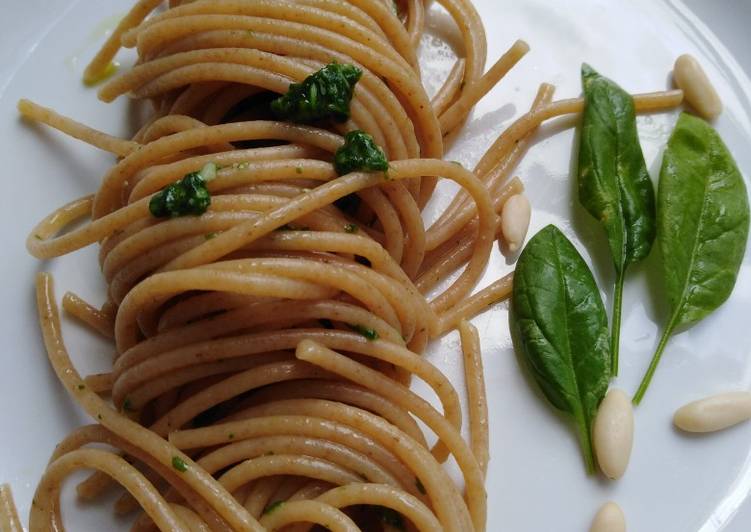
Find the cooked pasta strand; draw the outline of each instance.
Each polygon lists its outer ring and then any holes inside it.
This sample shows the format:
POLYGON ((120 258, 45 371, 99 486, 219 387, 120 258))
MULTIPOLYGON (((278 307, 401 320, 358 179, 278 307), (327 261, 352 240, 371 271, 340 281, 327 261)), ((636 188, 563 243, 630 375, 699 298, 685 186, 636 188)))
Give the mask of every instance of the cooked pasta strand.
MULTIPOLYGON (((582 112, 583 99, 552 100, 554 86, 542 83, 529 110, 501 133, 472 171, 442 159, 474 107, 524 56, 530 47, 519 39, 486 71, 487 44, 481 18, 469 0, 437 0, 458 30, 457 59, 431 101, 422 83, 417 48, 425 32, 429 3, 417 0, 225 0, 171 1, 138 0, 84 71, 86 83, 100 82, 114 71, 112 62, 121 47, 133 48, 138 61, 100 87, 99 98, 106 103, 126 94, 153 109, 128 140, 109 135, 25 99, 17 103, 20 114, 117 156, 93 193, 59 207, 39 222, 25 241, 30 254, 45 261, 96 244, 107 297, 100 310, 70 292, 61 299, 66 312, 113 342, 113 367, 82 379, 65 349, 51 275, 39 273, 36 283, 38 314, 49 362, 70 396, 95 422, 74 430, 56 447, 37 489, 30 520, 31 531, 64 530, 60 486, 75 470, 95 470, 77 486, 80 499, 93 499, 112 485, 124 488, 114 507, 118 515, 138 510, 132 531, 308 531, 317 525, 338 531, 401 529, 422 531, 483 532, 487 526, 485 480, 489 458, 488 409, 478 331, 466 320, 510 296, 513 273, 475 290, 490 259, 506 200, 524 189, 512 172, 533 142, 535 129, 549 118, 582 112), (423 355, 430 341, 458 327, 461 339, 469 414, 469 443, 463 440, 460 391, 423 355), (384 153, 374 172, 367 166, 341 172, 356 129, 365 132, 384 153), (452 180, 460 191, 427 230, 421 214, 440 179, 452 180), (412 378, 424 381, 435 400, 430 402, 413 391, 412 378), (442 465, 453 456, 461 478, 455 483, 442 465), (307 92, 300 104, 294 103, 298 91, 307 92)), ((634 96, 637 111, 650 112, 679 105, 683 93, 671 91, 634 96)), ((7 486, 0 487, 0 528, 22 531, 7 486)))

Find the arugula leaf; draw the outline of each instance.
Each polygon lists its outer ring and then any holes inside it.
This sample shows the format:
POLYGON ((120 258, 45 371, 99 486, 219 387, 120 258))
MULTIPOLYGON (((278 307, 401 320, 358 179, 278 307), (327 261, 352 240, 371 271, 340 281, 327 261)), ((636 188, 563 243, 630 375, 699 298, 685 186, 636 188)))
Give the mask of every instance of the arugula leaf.
POLYGON ((338 175, 344 175, 351 172, 358 171, 388 171, 388 162, 385 155, 381 147, 377 145, 371 135, 359 130, 355 130, 347 133, 344 138, 344 144, 336 150, 334 158, 334 166, 338 175))
POLYGON ((744 180, 727 148, 715 130, 702 119, 683 113, 680 117, 670 138, 663 158, 658 193, 657 217, 658 227, 658 241, 663 259, 664 279, 671 314, 650 365, 633 399, 637 405, 644 395, 669 339, 676 328, 690 325, 697 322, 719 307, 731 294, 744 256, 749 228, 749 203, 744 180))
POLYGON ((287 93, 271 102, 271 110, 279 118, 301 123, 308 123, 326 119, 331 119, 337 122, 344 122, 350 117, 350 102, 353 96, 354 88, 362 75, 362 70, 352 65, 331 63, 306 78, 303 82, 291 84, 287 93))
POLYGON ((511 325, 519 351, 544 395, 556 408, 573 416, 588 473, 595 469, 591 437, 591 428, 598 407, 607 390, 610 374, 610 353, 607 317, 597 286, 587 265, 569 240, 554 225, 548 225, 529 241, 520 255, 514 276, 511 319, 511 325))
POLYGON ((649 255, 655 236, 655 203, 653 185, 647 170, 638 137, 633 100, 631 96, 612 81, 600 75, 586 63, 581 67, 585 101, 578 166, 579 201, 589 213, 604 225, 613 259, 616 273, 612 318, 611 373, 617 375, 623 284, 627 267, 649 255))

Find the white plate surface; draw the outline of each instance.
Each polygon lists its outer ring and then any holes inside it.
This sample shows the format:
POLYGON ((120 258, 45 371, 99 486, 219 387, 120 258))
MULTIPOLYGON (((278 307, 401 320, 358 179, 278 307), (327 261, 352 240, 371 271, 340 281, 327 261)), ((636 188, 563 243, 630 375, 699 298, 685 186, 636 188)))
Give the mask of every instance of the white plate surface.
MULTIPOLYGON (((713 315, 672 339, 649 392, 637 412, 635 446, 627 475, 616 483, 585 475, 572 431, 525 381, 509 343, 506 304, 497 305, 474 321, 482 335, 491 418, 491 462, 488 481, 489 531, 585 531, 597 506, 611 498, 624 508, 631 531, 741 532, 751 529, 751 423, 712 435, 691 438, 674 430, 670 421, 675 408, 690 400, 724 390, 751 389, 751 304, 751 258, 746 257, 733 297, 713 315)), ((110 133, 128 134, 127 101, 104 105, 78 81, 85 63, 129 4, 127 0, 4 0, 0 6, 0 133, 3 187, 0 199, 3 292, 0 325, 5 344, 0 354, 0 480, 12 483, 24 520, 37 481, 56 442, 87 418, 70 402, 47 364, 36 321, 33 297, 33 276, 40 269, 55 273, 59 297, 67 289, 100 303, 104 292, 93 247, 43 264, 26 255, 23 242, 32 225, 57 205, 93 191, 112 157, 46 129, 28 126, 17 119, 14 102, 26 96, 110 133)), ((556 83, 558 98, 580 94, 579 67, 584 60, 634 93, 667 88, 672 64, 679 53, 690 52, 700 59, 727 106, 717 125, 747 179, 751 172, 751 85, 733 57, 685 6, 677 1, 536 0, 476 0, 488 33, 490 62, 520 36, 530 43, 533 51, 477 107, 463 135, 447 157, 472 166, 495 136, 528 107, 540 81, 556 83)), ((601 230, 573 200, 570 167, 573 134, 570 120, 560 120, 541 129, 539 141, 517 170, 534 205, 531 233, 553 221, 572 238, 593 267, 609 307, 612 273, 601 230)), ((614 385, 633 392, 655 346, 665 309, 659 302, 659 264, 653 255, 629 275, 624 306, 620 377, 614 385)), ((83 373, 107 370, 114 349, 67 319, 63 330, 75 361, 83 373)), ((676 113, 639 117, 639 129, 648 165, 654 177, 676 113)), ((107 509, 78 505, 68 489, 65 506, 71 530, 109 529, 113 525, 107 509)), ((428 357, 461 386, 461 367, 457 334, 451 334, 432 346, 428 357)), ((426 52, 425 82, 434 85, 451 52, 426 52)), ((513 268, 512 263, 496 251, 483 280, 485 285, 513 268)), ((741 25, 727 23, 728 42, 748 42, 741 25)), ((428 217, 448 201, 450 187, 441 187, 428 217)))

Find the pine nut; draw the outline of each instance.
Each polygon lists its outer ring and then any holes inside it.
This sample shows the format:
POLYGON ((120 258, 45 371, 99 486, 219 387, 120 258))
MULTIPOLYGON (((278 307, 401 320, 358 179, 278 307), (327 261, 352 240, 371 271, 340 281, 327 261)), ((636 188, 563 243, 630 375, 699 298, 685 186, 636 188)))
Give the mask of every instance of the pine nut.
POLYGON ((625 516, 622 510, 615 502, 609 501, 600 508, 594 518, 589 532, 626 532, 625 516))
POLYGON ((629 462, 633 441, 634 421, 631 401, 623 391, 616 389, 611 389, 601 403, 594 421, 593 432, 593 443, 600 468, 605 476, 612 479, 618 479, 624 474, 629 462))
POLYGON ((751 392, 730 392, 709 397, 689 403, 677 410, 673 420, 676 427, 689 432, 708 432, 717 431, 737 424, 751 418, 751 392))
POLYGON ((676 85, 683 90, 685 99, 700 115, 708 120, 714 119, 722 112, 723 106, 718 94, 699 63, 691 54, 683 54, 675 61, 673 76, 676 85))
POLYGON ((524 241, 528 230, 531 213, 531 207, 529 202, 525 195, 521 194, 517 194, 510 197, 504 205, 501 215, 501 230, 504 238, 510 251, 514 252, 518 250, 524 241))

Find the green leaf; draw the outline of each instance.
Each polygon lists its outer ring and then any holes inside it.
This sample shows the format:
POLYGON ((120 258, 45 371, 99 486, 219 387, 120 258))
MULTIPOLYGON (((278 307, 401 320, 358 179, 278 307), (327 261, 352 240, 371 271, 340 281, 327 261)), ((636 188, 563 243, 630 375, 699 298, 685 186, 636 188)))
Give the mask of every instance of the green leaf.
POLYGON ((616 272, 616 286, 614 291, 611 360, 612 375, 617 375, 622 293, 625 273, 628 266, 646 257, 649 253, 655 237, 655 202, 653 185, 647 170, 637 132, 634 106, 632 97, 612 81, 600 75, 588 65, 581 66, 585 102, 578 165, 578 189, 580 202, 590 214, 602 223, 606 232, 616 272))
POLYGON ((668 340, 676 328, 690 325, 700 320, 718 308, 731 295, 745 252, 749 228, 749 207, 747 193, 743 178, 726 146, 715 130, 702 119, 683 113, 679 118, 665 151, 661 170, 658 194, 658 241, 663 259, 664 278, 670 313, 669 320, 649 368, 634 398, 636 404, 642 399, 668 340))
POLYGON ((338 175, 344 175, 351 172, 358 171, 388 171, 388 162, 382 148, 376 144, 372 136, 360 130, 356 130, 347 133, 344 138, 344 144, 336 150, 334 157, 334 166, 338 175))
POLYGON ((645 164, 637 133, 633 100, 630 95, 610 80, 601 76, 585 63, 582 68, 585 103, 579 159, 578 174, 579 199, 588 212, 604 224, 616 271, 620 273, 630 264, 642 259, 649 254, 655 235, 655 203, 653 186, 645 164))
POLYGON ((369 328, 364 326, 360 324, 347 324, 350 329, 358 333, 370 341, 376 341, 379 337, 378 332, 374 329, 369 328))
POLYGON ((309 123, 326 119, 331 119, 337 122, 344 122, 350 117, 350 102, 353 96, 355 86, 363 73, 360 69, 352 65, 332 63, 309 76, 300 83, 295 83, 290 85, 287 93, 271 102, 271 110, 279 118, 301 123, 309 123))
POLYGON ((549 225, 534 236, 525 247, 519 258, 514 276, 511 323, 520 353, 546 398, 558 409, 571 415, 575 422, 587 469, 591 472, 594 466, 591 437, 591 428, 598 407, 607 389, 610 375, 610 349, 606 313, 597 287, 589 268, 572 244, 555 226, 549 225))

